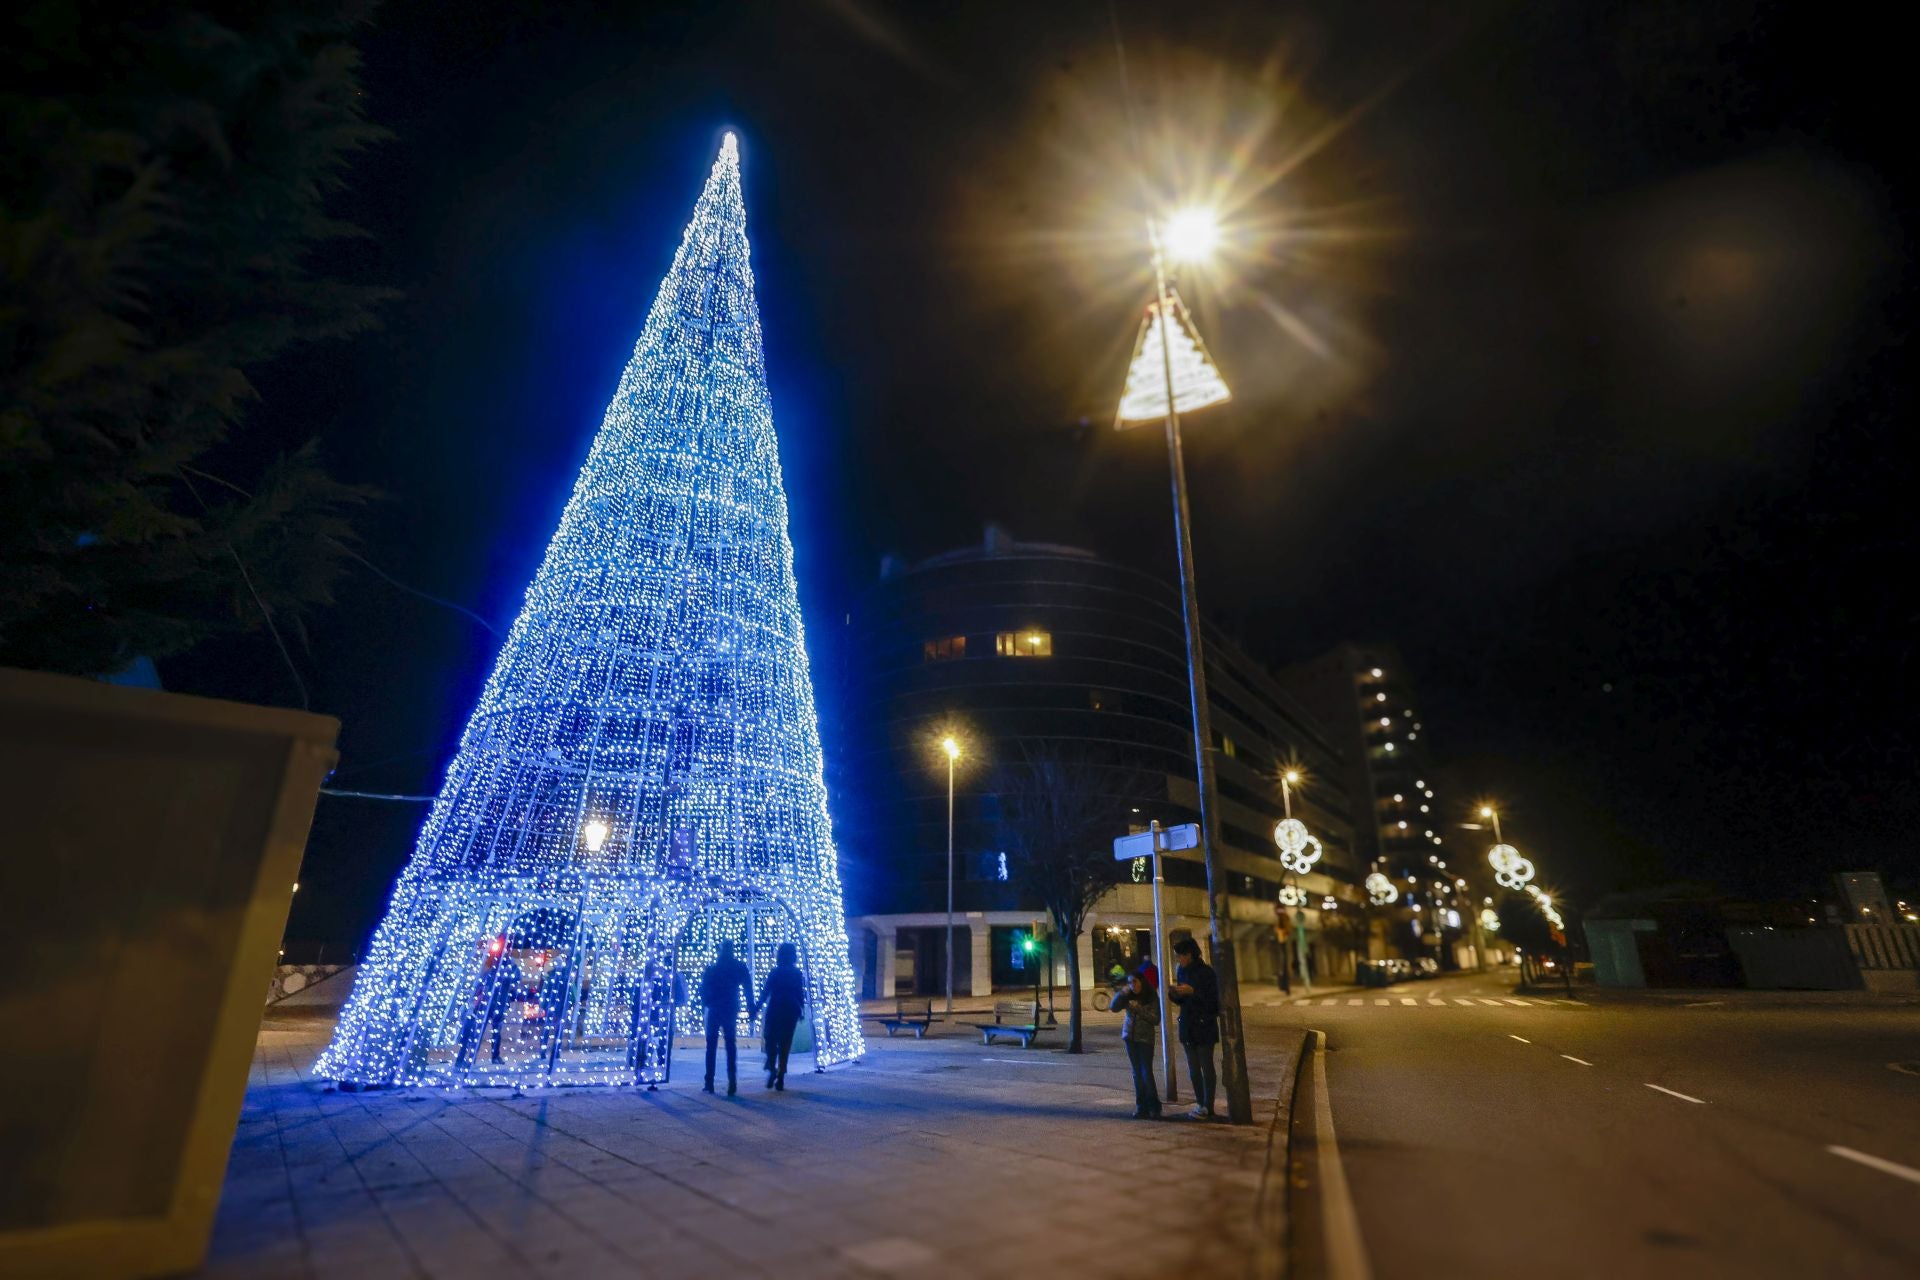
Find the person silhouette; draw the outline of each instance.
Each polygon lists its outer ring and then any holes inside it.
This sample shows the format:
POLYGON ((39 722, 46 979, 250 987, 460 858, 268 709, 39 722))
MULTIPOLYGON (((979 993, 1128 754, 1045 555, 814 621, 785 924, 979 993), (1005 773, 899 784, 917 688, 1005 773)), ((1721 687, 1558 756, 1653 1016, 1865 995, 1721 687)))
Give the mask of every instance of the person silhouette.
POLYGON ((784 1080, 796 1027, 806 1002, 805 978, 797 963, 797 949, 793 943, 781 943, 776 954, 776 964, 765 980, 759 1002, 759 1009, 765 1019, 763 1029, 766 1060, 767 1086, 784 1092, 784 1080))
POLYGON ((737 1020, 743 1001, 752 1007, 751 975, 746 965, 735 957, 732 941, 721 941, 715 961, 702 972, 700 992, 705 1012, 706 1046, 704 1092, 714 1092, 717 1039, 724 1034, 726 1057, 728 1096, 737 1093, 737 1020))

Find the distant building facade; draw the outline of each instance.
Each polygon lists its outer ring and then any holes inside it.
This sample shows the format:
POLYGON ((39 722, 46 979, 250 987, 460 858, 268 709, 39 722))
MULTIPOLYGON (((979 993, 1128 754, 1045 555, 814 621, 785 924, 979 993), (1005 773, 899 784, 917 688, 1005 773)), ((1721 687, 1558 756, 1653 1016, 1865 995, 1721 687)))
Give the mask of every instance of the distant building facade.
MULTIPOLYGON (((848 617, 840 701, 846 724, 835 757, 836 826, 849 902, 849 929, 864 997, 945 991, 948 789, 942 739, 951 733, 962 746, 954 784, 955 992, 965 995, 1032 985, 1036 976, 1024 939, 1049 932, 1040 903, 1023 899, 1005 848, 992 771, 1037 742, 1090 751, 1122 763, 1146 784, 1117 817, 1136 829, 1198 820, 1182 615, 1176 590, 1165 582, 1075 548, 1017 542, 991 528, 984 543, 909 566, 890 564, 848 617)), ((1275 976, 1274 907, 1284 878, 1271 835, 1283 809, 1277 779, 1284 765, 1299 766, 1310 780, 1295 796, 1294 811, 1324 844, 1322 862, 1299 883, 1322 977, 1351 974, 1352 952, 1339 927, 1362 899, 1343 760, 1312 719, 1239 649, 1209 627, 1206 639, 1220 805, 1221 859, 1230 877, 1233 936, 1243 981, 1275 976)), ((1080 955, 1084 981, 1134 961, 1151 939, 1152 903, 1144 866, 1131 866, 1126 881, 1100 901, 1080 955)), ((1169 931, 1208 932, 1204 866, 1197 850, 1167 857, 1163 903, 1169 931)), ((1065 953, 1056 948, 1050 978, 1065 985, 1065 953)))
MULTIPOLYGON (((1389 934, 1398 952, 1436 956, 1451 964, 1471 965, 1474 930, 1471 913, 1484 899, 1436 894, 1435 885, 1479 871, 1471 856, 1493 840, 1468 840, 1469 833, 1449 829, 1446 815, 1467 814, 1466 799, 1439 795, 1429 736, 1407 665, 1395 647, 1384 643, 1344 643, 1311 660, 1276 672, 1275 681, 1321 725, 1344 763, 1343 787, 1353 799, 1355 852, 1359 866, 1388 875, 1399 889, 1398 915, 1389 934)), ((1491 937, 1481 939, 1491 952, 1502 951, 1491 937)))

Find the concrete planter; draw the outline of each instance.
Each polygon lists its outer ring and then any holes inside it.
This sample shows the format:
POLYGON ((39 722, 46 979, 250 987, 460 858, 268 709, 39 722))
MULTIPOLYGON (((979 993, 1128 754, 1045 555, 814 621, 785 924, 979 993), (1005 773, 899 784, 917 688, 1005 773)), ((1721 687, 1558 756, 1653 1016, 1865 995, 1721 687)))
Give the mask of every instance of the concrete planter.
POLYGON ((5 903, 9 980, 0 984, 0 1024, 7 1028, 8 1050, 0 1056, 0 1127, 8 1157, 0 1163, 0 1276, 136 1277, 190 1272, 203 1259, 240 1110, 257 1028, 320 785, 333 762, 338 723, 330 718, 0 669, 0 903, 5 903))

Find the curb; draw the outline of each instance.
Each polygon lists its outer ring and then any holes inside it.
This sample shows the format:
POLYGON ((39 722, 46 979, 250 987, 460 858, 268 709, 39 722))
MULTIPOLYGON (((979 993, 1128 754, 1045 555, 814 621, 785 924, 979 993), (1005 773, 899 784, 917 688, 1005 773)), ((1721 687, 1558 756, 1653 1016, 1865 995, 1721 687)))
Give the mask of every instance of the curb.
POLYGON ((1301 1035, 1277 1088, 1255 1208, 1255 1252, 1249 1260, 1248 1275, 1255 1280, 1279 1280, 1287 1274, 1289 1251, 1289 1207, 1291 1184, 1291 1138, 1293 1109, 1303 1068, 1309 1062, 1315 1033, 1306 1029, 1301 1035))

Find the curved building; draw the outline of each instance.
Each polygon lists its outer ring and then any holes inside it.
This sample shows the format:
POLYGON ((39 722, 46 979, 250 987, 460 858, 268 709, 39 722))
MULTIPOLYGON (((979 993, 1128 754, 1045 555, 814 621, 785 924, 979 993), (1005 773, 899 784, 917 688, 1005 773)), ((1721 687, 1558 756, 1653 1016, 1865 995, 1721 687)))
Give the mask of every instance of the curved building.
MULTIPOLYGON (((1169 583, 1071 547, 1016 542, 991 527, 983 543, 906 567, 890 561, 847 619, 840 701, 848 731, 839 735, 834 792, 856 970, 864 996, 944 993, 948 876, 948 774, 942 740, 951 734, 961 746, 953 787, 954 990, 963 995, 1034 984, 1024 940, 1049 930, 1038 902, 1023 899, 1008 866, 994 789, 994 769, 1044 742, 1121 765, 1132 791, 1114 797, 1116 830, 1198 820, 1183 626, 1177 593, 1169 583)), ((1351 972, 1351 951, 1365 948, 1358 905, 1364 869, 1353 853, 1345 764, 1310 718, 1239 648, 1208 627, 1208 675, 1218 767, 1223 865, 1229 874, 1234 934, 1241 974, 1249 981, 1275 976, 1274 910, 1284 877, 1271 834, 1283 811, 1278 779, 1285 767, 1299 767, 1309 780, 1294 796, 1294 811, 1324 844, 1324 858, 1301 882, 1318 968, 1330 976, 1351 972)), ((1149 941, 1153 907, 1141 865, 1097 905, 1080 962, 1087 978, 1135 958, 1149 941)), ((1167 857, 1165 906, 1169 931, 1207 932, 1205 869, 1198 849, 1167 857)), ((1065 982, 1064 955, 1056 953, 1052 979, 1065 982)))

